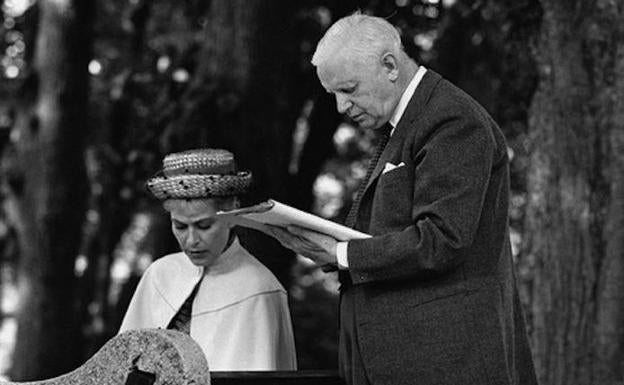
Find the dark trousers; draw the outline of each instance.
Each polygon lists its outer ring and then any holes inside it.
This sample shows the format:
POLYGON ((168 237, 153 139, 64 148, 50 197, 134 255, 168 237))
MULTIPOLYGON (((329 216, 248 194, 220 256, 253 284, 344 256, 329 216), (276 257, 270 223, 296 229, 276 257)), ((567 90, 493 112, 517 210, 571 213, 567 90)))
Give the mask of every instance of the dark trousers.
POLYGON ((339 373, 348 385, 369 385, 371 384, 366 375, 360 351, 356 327, 357 323, 355 311, 353 291, 350 287, 350 279, 347 283, 341 275, 340 308, 340 328, 339 351, 339 373))

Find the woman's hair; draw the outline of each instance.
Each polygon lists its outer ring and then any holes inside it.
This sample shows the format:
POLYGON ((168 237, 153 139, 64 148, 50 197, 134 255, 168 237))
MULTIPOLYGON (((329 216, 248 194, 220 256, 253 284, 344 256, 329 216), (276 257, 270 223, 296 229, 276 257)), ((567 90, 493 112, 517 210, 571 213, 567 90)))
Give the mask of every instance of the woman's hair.
POLYGON ((229 197, 216 197, 206 198, 184 199, 168 199, 163 202, 163 206, 166 211, 170 212, 176 208, 183 207, 186 209, 197 211, 202 211, 208 209, 212 204, 217 211, 221 210, 225 211, 237 208, 239 207, 239 199, 235 196, 231 196, 229 197))
POLYGON ((383 18, 365 15, 358 12, 339 20, 330 27, 318 44, 311 62, 315 67, 332 57, 338 55, 364 61, 371 59, 375 60, 385 53, 390 52, 398 56, 402 51, 401 39, 399 33, 395 27, 383 18))

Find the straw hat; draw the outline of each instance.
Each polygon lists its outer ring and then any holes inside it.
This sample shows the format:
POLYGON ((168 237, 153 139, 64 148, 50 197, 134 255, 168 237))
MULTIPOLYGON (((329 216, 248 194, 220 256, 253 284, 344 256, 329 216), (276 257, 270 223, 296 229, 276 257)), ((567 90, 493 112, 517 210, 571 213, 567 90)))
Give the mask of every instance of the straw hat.
POLYGON ((197 149, 169 154, 163 159, 163 170, 147 181, 147 188, 155 197, 161 200, 174 199, 186 199, 235 196, 247 192, 251 183, 252 176, 249 171, 236 172, 233 154, 227 150, 219 149, 197 149))

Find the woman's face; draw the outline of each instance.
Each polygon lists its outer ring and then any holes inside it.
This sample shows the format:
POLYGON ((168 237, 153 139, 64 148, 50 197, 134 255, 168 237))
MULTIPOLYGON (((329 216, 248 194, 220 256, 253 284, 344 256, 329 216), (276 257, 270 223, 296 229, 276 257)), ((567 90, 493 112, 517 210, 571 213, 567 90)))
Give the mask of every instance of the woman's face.
POLYGON ((213 265, 223 251, 228 241, 231 226, 214 218, 214 214, 220 210, 225 210, 232 207, 222 207, 221 202, 215 199, 203 199, 201 200, 182 200, 171 202, 166 207, 170 213, 171 219, 172 231, 182 250, 188 257, 194 265, 208 268, 213 265))

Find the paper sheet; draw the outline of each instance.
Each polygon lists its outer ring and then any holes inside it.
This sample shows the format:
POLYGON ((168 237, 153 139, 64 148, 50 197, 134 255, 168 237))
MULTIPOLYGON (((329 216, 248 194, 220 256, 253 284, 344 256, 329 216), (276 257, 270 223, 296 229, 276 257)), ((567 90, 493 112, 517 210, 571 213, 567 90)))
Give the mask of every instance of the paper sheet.
POLYGON ((293 225, 325 234, 329 235, 340 241, 369 238, 369 235, 320 217, 292 207, 274 200, 269 200, 256 205, 224 212, 222 210, 215 215, 221 219, 240 226, 253 228, 257 230, 264 231, 266 224, 276 225, 282 227, 293 225))

